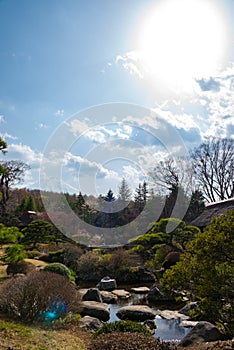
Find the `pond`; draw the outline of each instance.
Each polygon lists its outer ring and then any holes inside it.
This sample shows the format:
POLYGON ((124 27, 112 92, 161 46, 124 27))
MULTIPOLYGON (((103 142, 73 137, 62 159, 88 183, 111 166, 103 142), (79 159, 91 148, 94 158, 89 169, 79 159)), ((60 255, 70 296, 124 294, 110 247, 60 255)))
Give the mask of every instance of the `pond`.
MULTIPOLYGON (((156 316, 155 321, 157 328, 155 332, 154 337, 166 341, 176 340, 180 340, 188 333, 190 329, 181 326, 180 324, 181 320, 177 319, 170 320, 164 319, 159 316, 156 316)), ((119 300, 117 304, 109 304, 110 312, 110 319, 108 322, 120 321, 116 314, 119 309, 124 306, 136 304, 147 304, 156 312, 160 309, 152 304, 150 305, 148 304, 144 295, 142 294, 132 294, 132 296, 126 300, 119 300)))
MULTIPOLYGON (((131 292, 131 298, 125 299, 118 299, 117 304, 108 304, 110 311, 110 318, 108 322, 120 321, 116 314, 120 308, 124 306, 140 304, 149 306, 156 312, 160 310, 167 309, 171 309, 175 310, 175 305, 157 305, 148 303, 144 294, 138 294, 132 293, 131 288, 143 286, 141 285, 118 285, 117 289, 123 289, 127 291, 131 292)), ((180 340, 186 335, 187 335, 190 330, 189 328, 182 327, 180 324, 181 320, 177 319, 170 320, 161 318, 160 316, 156 316, 155 321, 157 328, 155 332, 154 337, 165 341, 180 340)), ((94 288, 95 286, 91 283, 87 284, 82 284, 78 287, 83 288, 94 288)), ((152 287, 152 284, 145 284, 144 286, 152 287)), ((177 307, 178 310, 181 307, 177 307)))

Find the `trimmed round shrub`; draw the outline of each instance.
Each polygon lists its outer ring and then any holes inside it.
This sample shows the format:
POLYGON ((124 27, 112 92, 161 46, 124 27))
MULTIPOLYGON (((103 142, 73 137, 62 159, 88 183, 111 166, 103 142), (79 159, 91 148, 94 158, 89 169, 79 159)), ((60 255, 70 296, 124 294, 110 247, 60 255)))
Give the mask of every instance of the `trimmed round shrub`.
POLYGON ((137 333, 141 333, 145 335, 151 335, 151 334, 148 328, 144 325, 133 321, 127 320, 125 321, 116 321, 112 323, 106 323, 96 332, 95 333, 93 337, 95 338, 99 336, 101 334, 106 334, 114 332, 118 332, 125 333, 123 332, 137 333))
POLYGON ((70 270, 64 265, 60 263, 52 263, 46 266, 45 266, 43 270, 46 271, 52 272, 58 274, 59 274, 69 279, 70 279, 71 275, 70 270))

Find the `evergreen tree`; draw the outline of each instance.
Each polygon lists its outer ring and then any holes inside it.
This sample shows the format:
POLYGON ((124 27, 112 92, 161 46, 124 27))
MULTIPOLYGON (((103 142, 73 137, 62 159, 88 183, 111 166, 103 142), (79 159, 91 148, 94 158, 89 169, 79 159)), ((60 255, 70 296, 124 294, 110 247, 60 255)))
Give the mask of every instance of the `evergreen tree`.
POLYGON ((37 210, 34 198, 32 197, 34 196, 30 196, 28 199, 27 208, 26 210, 31 211, 37 211, 37 210))
POLYGON ((129 186, 126 180, 124 179, 126 178, 123 178, 119 187, 118 198, 119 200, 123 202, 126 202, 130 201, 131 197, 132 194, 129 186))
POLYGON ((36 245, 38 243, 47 243, 55 240, 57 231, 52 224, 42 220, 34 220, 23 229, 22 232, 24 235, 24 239, 23 237, 22 242, 28 244, 32 244, 34 249, 36 245))
POLYGON ((143 209, 147 201, 148 197, 148 186, 146 182, 144 181, 142 185, 140 182, 138 188, 136 188, 135 192, 134 202, 135 200, 135 206, 138 212, 141 212, 143 209))
POLYGON ((197 190, 193 192, 191 196, 189 207, 185 216, 184 220, 189 223, 190 222, 200 215, 203 211, 205 207, 204 198, 204 197, 201 191, 197 190))
POLYGON ((115 198, 112 190, 110 188, 107 194, 104 198, 105 201, 110 203, 115 201, 115 198))

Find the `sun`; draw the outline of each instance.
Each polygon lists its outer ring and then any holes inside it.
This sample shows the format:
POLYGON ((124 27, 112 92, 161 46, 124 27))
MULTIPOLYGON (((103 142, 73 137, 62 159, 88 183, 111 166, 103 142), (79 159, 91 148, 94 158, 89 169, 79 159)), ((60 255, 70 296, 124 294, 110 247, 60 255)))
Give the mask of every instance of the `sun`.
POLYGON ((141 55, 144 68, 148 76, 170 88, 180 91, 188 91, 193 88, 194 79, 199 78, 211 77, 224 63, 228 56, 229 28, 227 19, 223 9, 213 0, 159 0, 155 6, 144 20, 141 26, 138 37, 138 49, 141 55))

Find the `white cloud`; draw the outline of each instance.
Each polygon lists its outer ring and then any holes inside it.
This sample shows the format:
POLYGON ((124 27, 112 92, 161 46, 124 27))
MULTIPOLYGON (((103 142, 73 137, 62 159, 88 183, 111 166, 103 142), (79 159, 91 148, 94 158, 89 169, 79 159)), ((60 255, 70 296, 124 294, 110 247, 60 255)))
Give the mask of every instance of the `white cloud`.
POLYGON ((232 63, 224 70, 220 74, 215 76, 210 79, 211 87, 208 83, 205 85, 200 83, 197 92, 200 99, 200 103, 206 110, 208 114, 207 129, 203 132, 203 136, 233 137, 234 115, 234 63, 232 63), (213 88, 218 86, 218 88, 213 88))
POLYGON ((30 146, 22 144, 16 144, 12 143, 14 144, 8 144, 7 152, 3 159, 2 160, 10 161, 11 160, 16 160, 21 161, 29 165, 30 169, 25 172, 23 182, 19 184, 17 184, 17 188, 18 187, 39 188, 39 177, 40 163, 42 158, 42 154, 32 149, 30 146))
POLYGON ((112 170, 110 170, 105 167, 100 163, 92 161, 89 160, 80 156, 74 155, 69 152, 67 152, 65 156, 64 163, 64 165, 70 167, 70 170, 75 170, 79 169, 80 166, 81 168, 80 176, 86 176, 88 172, 95 172, 98 176, 103 177, 106 179, 113 178, 119 178, 119 177, 118 173, 112 170))
POLYGON ((8 139, 14 140, 19 139, 17 137, 9 134, 10 133, 5 132, 5 133, 0 134, 2 139, 5 139, 3 140, 8 139))
POLYGON ((0 115, 0 120, 1 124, 3 122, 5 122, 5 120, 4 115, 0 115))
POLYGON ((8 151, 6 155, 7 158, 16 160, 14 159, 20 160, 30 165, 31 166, 39 166, 39 164, 42 158, 42 153, 36 151, 31 148, 30 146, 21 144, 9 144, 8 147, 8 151))
POLYGON ((120 64, 124 67, 123 68, 130 72, 130 74, 132 74, 138 76, 141 80, 144 76, 144 72, 141 60, 142 59, 141 54, 137 51, 130 51, 123 55, 117 55, 115 61, 116 64, 120 64))
POLYGON ((85 138, 96 143, 103 143, 110 139, 128 139, 132 132, 132 127, 124 123, 114 123, 110 125, 108 124, 92 126, 89 119, 82 121, 76 119, 69 122, 64 122, 69 128, 72 133, 78 137, 81 135, 85 138))
POLYGON ((78 135, 83 134, 83 133, 88 131, 90 127, 89 127, 88 123, 88 119, 83 121, 79 121, 78 119, 73 119, 72 121, 66 122, 65 123, 66 126, 68 126, 70 130, 74 135, 78 135))

